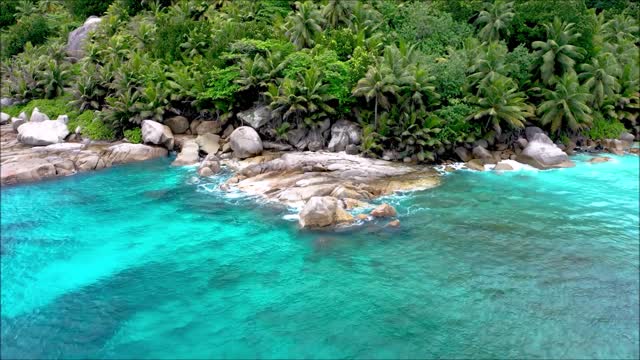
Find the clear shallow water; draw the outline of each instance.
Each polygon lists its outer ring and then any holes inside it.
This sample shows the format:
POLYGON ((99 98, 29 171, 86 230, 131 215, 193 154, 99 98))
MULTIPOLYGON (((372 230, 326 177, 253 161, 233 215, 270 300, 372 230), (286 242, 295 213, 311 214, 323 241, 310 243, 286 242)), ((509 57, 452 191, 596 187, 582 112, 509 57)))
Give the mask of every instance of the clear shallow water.
POLYGON ((525 171, 504 174, 461 171, 446 176, 440 188, 385 199, 397 206, 403 226, 397 230, 382 229, 382 223, 340 233, 298 231, 295 222, 285 220, 288 210, 255 204, 253 200, 212 191, 215 184, 195 183, 194 169, 172 168, 165 159, 46 182, 2 189, 1 246, 1 354, 3 358, 334 358, 338 357, 361 358, 639 358, 639 278, 638 157, 615 157, 613 162, 591 165, 578 156, 576 168, 543 172, 525 171))

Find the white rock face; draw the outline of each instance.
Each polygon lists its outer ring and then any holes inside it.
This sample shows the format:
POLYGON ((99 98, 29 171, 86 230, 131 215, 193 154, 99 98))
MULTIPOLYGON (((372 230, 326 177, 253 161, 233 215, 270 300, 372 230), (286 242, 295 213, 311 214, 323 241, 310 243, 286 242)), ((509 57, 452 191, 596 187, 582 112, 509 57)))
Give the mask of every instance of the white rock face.
POLYGON ((174 138, 173 134, 168 126, 162 124, 152 120, 143 120, 141 130, 144 143, 149 143, 164 146, 169 150, 173 150, 174 146, 174 138))
POLYGON ((45 114, 39 111, 39 110, 37 107, 33 109, 29 122, 42 122, 50 119, 49 118, 46 114, 45 114))
POLYGON ((85 21, 83 25, 69 33, 67 46, 66 48, 67 54, 71 57, 75 59, 81 59, 84 55, 84 47, 87 39, 90 32, 96 29, 102 20, 100 17, 91 16, 85 21))
POLYGON ((36 122, 28 122, 23 124, 18 127, 18 135, 17 139, 23 144, 37 146, 42 146, 64 142, 64 140, 69 133, 67 126, 64 122, 56 120, 55 121, 47 120, 48 121, 36 122))
POLYGON ((262 142, 257 132, 252 127, 243 126, 234 130, 230 136, 230 145, 235 157, 242 159, 261 154, 263 150, 262 142))
POLYGON ((11 118, 11 116, 10 115, 3 112, 1 113, 0 114, 0 125, 3 125, 9 122, 11 118))

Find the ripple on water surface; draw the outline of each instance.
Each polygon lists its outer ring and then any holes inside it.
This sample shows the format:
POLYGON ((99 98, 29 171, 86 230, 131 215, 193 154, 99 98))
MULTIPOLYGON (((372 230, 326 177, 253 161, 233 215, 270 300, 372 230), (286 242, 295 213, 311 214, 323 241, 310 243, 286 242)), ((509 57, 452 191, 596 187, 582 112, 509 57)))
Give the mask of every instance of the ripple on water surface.
POLYGON ((398 230, 384 229, 380 223, 337 233, 299 231, 289 209, 260 204, 239 194, 225 194, 215 189, 220 180, 198 180, 194 169, 169 167, 166 160, 124 166, 64 179, 2 189, 1 293, 2 358, 84 357, 153 358, 336 358, 468 358, 472 357, 563 358, 638 358, 638 333, 638 157, 613 157, 615 161, 591 165, 578 156, 576 168, 549 171, 485 172, 458 171, 445 177, 439 188, 385 198, 397 207, 402 225, 398 230))

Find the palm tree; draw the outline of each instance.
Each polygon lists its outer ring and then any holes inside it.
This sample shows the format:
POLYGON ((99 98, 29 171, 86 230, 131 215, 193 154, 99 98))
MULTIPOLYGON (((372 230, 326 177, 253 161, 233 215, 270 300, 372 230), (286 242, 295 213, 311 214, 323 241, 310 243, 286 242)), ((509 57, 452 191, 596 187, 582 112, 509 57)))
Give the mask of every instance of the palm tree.
POLYGON ((436 91, 433 82, 436 78, 430 75, 426 68, 418 64, 411 67, 409 71, 411 75, 411 81, 402 90, 407 92, 407 105, 412 110, 419 110, 424 111, 428 106, 435 105, 439 102, 440 96, 436 91))
POLYGON ((501 134, 502 129, 501 123, 505 123, 509 126, 515 128, 524 128, 525 118, 533 116, 533 106, 526 103, 526 97, 523 92, 519 92, 516 84, 510 78, 503 76, 497 76, 481 87, 478 96, 472 96, 468 98, 469 102, 477 106, 478 110, 469 117, 469 119, 480 120, 487 120, 486 126, 492 125, 497 134, 501 134))
POLYGON ((315 43, 315 38, 316 34, 322 31, 322 25, 324 21, 320 12, 312 2, 306 2, 304 3, 296 2, 297 11, 292 14, 285 25, 286 31, 286 35, 299 50, 305 47, 313 47, 315 43))
POLYGON ((636 38, 639 28, 637 21, 632 17, 619 14, 604 24, 603 28, 604 36, 604 40, 608 42, 619 42, 625 40, 636 40, 636 38))
POLYGON ((40 81, 38 81, 38 86, 43 86, 45 98, 51 99, 59 96, 64 93, 64 88, 72 75, 67 66, 55 60, 48 60, 45 70, 40 73, 40 81))
POLYGON ((578 76, 580 80, 585 80, 584 85, 592 96, 591 104, 600 109, 607 98, 612 98, 620 91, 620 85, 616 77, 620 74, 620 70, 612 55, 608 53, 593 58, 591 64, 581 64, 582 73, 578 76))
POLYGON ((498 41, 502 32, 508 34, 508 28, 515 14, 513 10, 513 2, 505 2, 502 0, 497 0, 492 4, 488 4, 485 10, 481 11, 475 22, 478 25, 484 25, 478 34, 483 41, 498 41))
POLYGON ((561 76, 569 72, 573 72, 576 60, 581 59, 585 50, 572 44, 582 35, 574 30, 575 24, 562 22, 557 16, 551 24, 544 24, 547 34, 547 42, 537 41, 532 43, 533 48, 538 50, 536 53, 542 62, 538 65, 541 77, 545 84, 551 84, 554 80, 554 76, 561 76))
POLYGON ((335 110, 328 103, 334 98, 328 92, 328 85, 324 83, 320 71, 315 68, 310 68, 303 74, 299 74, 297 81, 292 79, 286 78, 277 89, 274 84, 269 84, 268 90, 263 94, 271 100, 270 106, 277 113, 282 114, 283 119, 286 120, 293 116, 297 120, 303 120, 309 126, 313 125, 317 120, 325 117, 330 114, 334 114, 335 110))
POLYGON ((268 76, 266 62, 261 54, 255 54, 254 58, 244 58, 240 65, 240 73, 239 78, 234 81, 241 86, 239 90, 245 91, 259 88, 264 85, 265 76, 268 76))
POLYGON ((498 76, 508 76, 509 72, 512 70, 513 64, 506 64, 505 60, 508 50, 504 44, 496 42, 485 44, 481 47, 486 51, 481 51, 475 58, 474 62, 470 69, 471 74, 467 78, 471 89, 476 89, 476 96, 481 89, 479 88, 485 87, 498 76))
POLYGON ((364 78, 360 79, 352 92, 354 96, 364 96, 367 101, 375 100, 374 101, 375 124, 377 128, 378 120, 378 105, 379 105, 388 110, 390 106, 389 95, 397 96, 400 90, 400 88, 395 82, 392 76, 389 75, 389 71, 380 64, 377 63, 371 66, 370 66, 364 78))
POLYGON ((322 14, 327 23, 332 27, 335 28, 341 23, 347 26, 351 26, 351 18, 353 11, 353 1, 337 0, 329 0, 322 10, 322 14))
POLYGON ((558 79, 554 90, 544 89, 543 94, 546 100, 538 107, 538 115, 541 115, 540 120, 541 124, 546 125, 550 124, 552 132, 559 132, 564 126, 572 131, 576 131, 590 124, 592 120, 590 107, 586 104, 591 100, 591 96, 579 83, 576 74, 566 74, 558 79))

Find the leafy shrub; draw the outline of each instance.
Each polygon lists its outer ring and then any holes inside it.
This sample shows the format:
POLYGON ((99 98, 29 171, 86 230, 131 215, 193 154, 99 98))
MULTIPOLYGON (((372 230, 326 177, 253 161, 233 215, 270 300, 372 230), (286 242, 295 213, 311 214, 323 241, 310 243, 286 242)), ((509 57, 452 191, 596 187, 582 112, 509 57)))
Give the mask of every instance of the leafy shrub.
POLYGON ((124 135, 127 140, 132 143, 137 144, 142 143, 142 137, 141 128, 138 127, 133 129, 127 130, 124 131, 124 135))
POLYGON ((420 49, 429 54, 444 54, 448 47, 457 48, 461 46, 465 38, 473 35, 473 27, 465 22, 456 22, 450 14, 437 11, 429 4, 425 2, 413 2, 402 7, 400 12, 402 19, 399 24, 397 31, 399 36, 407 41, 419 44, 420 49))
POLYGON ((114 0, 64 0, 64 4, 71 13, 78 18, 83 19, 93 15, 99 16, 102 15, 113 1, 114 0))
POLYGON ((476 122, 471 122, 466 119, 474 112, 474 108, 468 104, 457 101, 455 101, 450 105, 443 107, 435 112, 436 114, 443 122, 441 126, 442 130, 436 137, 444 144, 454 144, 472 142, 480 137, 482 130, 480 125, 476 122))
POLYGON ((116 135, 113 129, 96 116, 96 114, 92 111, 85 111, 73 118, 70 117, 70 121, 67 125, 70 131, 75 131, 76 127, 81 126, 81 135, 88 137, 93 140, 114 140, 116 135))
POLYGON ((287 65, 283 71, 284 77, 291 79, 297 79, 298 75, 302 73, 311 67, 313 60, 312 56, 308 52, 299 51, 291 54, 284 59, 287 65))
POLYGON ((199 95, 199 100, 212 103, 215 107, 217 109, 225 113, 229 112, 232 108, 234 104, 234 97, 240 86, 235 82, 238 78, 240 74, 238 67, 234 66, 223 69, 214 68, 208 75, 208 79, 205 92, 199 95))
POLYGON ((0 1, 0 29, 1 29, 14 24, 16 21, 15 16, 17 1, 0 1))
POLYGON ((27 43, 31 43, 32 45, 36 45, 44 43, 52 32, 46 18, 43 15, 35 14, 25 18, 21 18, 21 21, 15 25, 6 33, 2 33, 2 53, 0 58, 7 58, 17 54, 23 51, 27 43))
POLYGON ((535 53, 529 51, 524 45, 520 44, 505 56, 505 64, 508 64, 513 70, 509 72, 508 76, 514 79, 518 84, 521 87, 529 81, 531 77, 531 67, 534 63, 536 59, 535 53))
POLYGON ((430 67, 430 73, 437 74, 434 83, 436 87, 436 92, 440 94, 445 103, 452 99, 461 98, 463 95, 463 86, 465 83, 467 67, 467 59, 463 51, 455 51, 445 58, 438 58, 430 67))
POLYGON ((69 116, 70 119, 75 118, 78 114, 78 110, 70 104, 70 97, 66 96, 53 99, 42 99, 32 100, 27 103, 14 105, 3 108, 2 111, 12 116, 17 117, 23 110, 30 118, 33 109, 37 107, 40 112, 47 114, 49 118, 54 119, 61 115, 65 114, 69 116))
POLYGON ((624 125, 619 121, 615 119, 607 120, 603 118, 601 114, 596 113, 593 120, 591 127, 587 130, 582 133, 589 138, 596 140, 611 139, 618 139, 622 133, 626 131, 624 125))

